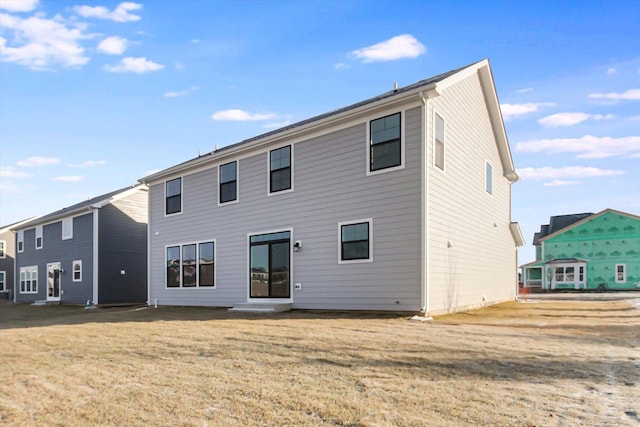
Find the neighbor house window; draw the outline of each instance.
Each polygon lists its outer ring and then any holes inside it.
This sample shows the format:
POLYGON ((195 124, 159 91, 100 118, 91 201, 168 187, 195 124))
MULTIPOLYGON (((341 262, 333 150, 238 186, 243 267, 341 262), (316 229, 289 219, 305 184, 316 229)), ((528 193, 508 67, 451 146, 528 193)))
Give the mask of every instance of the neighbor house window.
POLYGON ((211 242, 192 243, 167 247, 166 268, 166 287, 171 288, 215 287, 215 242, 211 242))
POLYGON ((616 277, 615 279, 616 283, 623 283, 627 281, 626 276, 626 264, 617 264, 615 268, 616 268, 616 277))
POLYGON ((18 231, 17 234, 17 251, 19 252, 23 252, 24 250, 24 232, 22 231, 18 231))
POLYGON ((273 150, 269 152, 270 171, 269 179, 270 183, 270 193, 278 192, 291 189, 292 188, 291 159, 291 145, 273 150))
POLYGON ((575 278, 575 268, 567 266, 563 267, 558 266, 560 267, 555 267, 555 282, 574 282, 575 278))
POLYGON ((377 119, 371 121, 369 130, 370 142, 369 151, 370 171, 372 172, 402 165, 401 123, 401 113, 396 113, 391 115, 377 119))
POLYGON ((488 194, 492 194, 492 165, 488 162, 486 162, 485 173, 485 189, 488 194))
POLYGON ((40 250, 43 246, 43 227, 38 225, 35 229, 35 248, 40 250))
POLYGON ((6 258, 6 241, 4 240, 0 240, 0 259, 2 259, 6 258))
POLYGON ((339 263, 346 262, 364 262, 372 260, 372 219, 339 223, 339 263))
POLYGON ((237 200, 237 162, 235 161, 219 166, 219 202, 220 204, 237 200))
POLYGON ((72 239, 73 237, 73 218, 66 218, 62 220, 62 240, 72 239))
POLYGON ((0 291, 4 291, 7 289, 6 286, 6 272, 4 271, 0 271, 0 291))
POLYGON ((77 260, 72 262, 72 281, 75 282, 81 282, 82 280, 82 262, 81 260, 77 260))
POLYGON ((166 201, 165 205, 165 209, 166 215, 180 213, 182 209, 182 178, 176 178, 165 183, 166 201))
POLYGON ((21 267, 19 271, 20 279, 20 293, 37 293, 38 289, 38 270, 37 266, 30 266, 28 267, 21 267))
POLYGON ((435 133, 434 156, 434 165, 443 170, 444 170, 445 166, 445 138, 444 119, 439 115, 435 113, 435 133))

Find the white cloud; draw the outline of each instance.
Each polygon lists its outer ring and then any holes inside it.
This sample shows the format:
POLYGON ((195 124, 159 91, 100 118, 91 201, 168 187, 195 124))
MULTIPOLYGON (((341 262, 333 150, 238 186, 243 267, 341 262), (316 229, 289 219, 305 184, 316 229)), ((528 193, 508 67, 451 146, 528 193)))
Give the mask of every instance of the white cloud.
POLYGON ((0 177, 2 178, 17 179, 21 179, 31 177, 29 176, 32 176, 25 172, 16 170, 14 167, 10 166, 5 166, 7 167, 0 167, 0 177))
POLYGON ((567 112, 563 113, 559 113, 550 115, 537 120, 540 124, 546 127, 561 127, 572 126, 590 119, 593 120, 608 120, 614 117, 612 114, 608 114, 604 115, 600 114, 591 114, 580 112, 567 112))
POLYGON ((617 69, 613 67, 607 69, 607 74, 609 75, 613 75, 617 74, 617 69))
POLYGON ((531 167, 518 169, 517 172, 522 179, 538 181, 545 180, 552 180, 558 182, 570 182, 580 178, 591 178, 609 176, 623 175, 628 172, 622 170, 602 169, 593 167, 577 166, 568 166, 566 167, 547 167, 535 168, 531 167))
POLYGON ((89 58, 83 55, 85 50, 78 41, 91 37, 84 34, 82 30, 84 27, 79 24, 68 24, 58 16, 54 19, 46 19, 42 13, 25 19, 8 14, 0 13, 0 28, 13 32, 12 40, 9 44, 7 39, 0 37, 0 61, 11 62, 28 67, 34 70, 50 70, 53 65, 58 64, 64 67, 80 67, 88 62, 89 58))
POLYGON ((123 72, 131 72, 141 74, 161 70, 164 66, 164 65, 150 61, 143 57, 134 58, 132 57, 125 57, 117 65, 111 66, 106 65, 103 67, 105 71, 118 73, 123 72))
POLYGON ((524 88, 516 90, 515 92, 520 94, 522 93, 526 93, 531 92, 535 89, 528 87, 530 88, 524 88))
POLYGON ((511 118, 531 113, 536 112, 542 107, 550 107, 555 106, 555 103, 546 102, 544 103, 534 103, 512 104, 501 104, 500 106, 503 117, 505 121, 510 120, 511 118))
POLYGON ((197 86, 193 86, 187 90, 170 92, 165 92, 163 96, 169 98, 187 96, 193 93, 199 89, 197 86))
POLYGON ((355 50, 351 53, 357 58, 362 59, 364 63, 390 61, 407 58, 416 58, 426 52, 426 47, 422 44, 410 34, 403 34, 377 44, 360 49, 355 50))
POLYGON ((291 124, 291 121, 287 119, 281 122, 268 123, 268 124, 263 125, 263 128, 271 129, 275 129, 280 128, 287 126, 291 124))
POLYGON ((0 3, 0 8, 12 12, 28 12, 34 10, 38 4, 39 0, 2 0, 0 3))
POLYGON ((142 8, 142 4, 130 2, 124 2, 119 4, 113 11, 109 11, 105 6, 95 6, 95 7, 83 5, 73 7, 73 11, 79 15, 86 18, 93 18, 111 20, 119 23, 137 21, 141 19, 139 15, 132 14, 130 12, 138 10, 142 8))
POLYGON ((100 52, 112 55, 120 55, 124 53, 127 48, 128 40, 117 36, 111 36, 103 40, 98 44, 97 49, 100 52))
POLYGON ((630 89, 620 93, 613 92, 607 93, 593 93, 588 95, 588 98, 593 99, 621 100, 640 100, 640 88, 638 89, 630 89))
POLYGON ((83 176, 76 175, 72 175, 70 176, 59 176, 52 179, 53 181, 62 182, 78 182, 84 180, 83 176))
POLYGON ((60 162, 60 158, 53 157, 33 156, 17 162, 18 165, 24 167, 29 167, 49 165, 57 164, 60 162))
POLYGON ((634 116, 630 117, 631 120, 636 121, 640 121, 640 115, 636 115, 638 116, 634 116))
POLYGON ((571 185, 575 185, 580 184, 580 181, 557 180, 556 180, 552 180, 554 181, 544 183, 543 186, 550 187, 564 186, 571 185))
POLYGON ((251 113, 243 110, 237 109, 227 109, 229 110, 218 111, 212 115, 212 119, 218 121, 257 121, 274 119, 278 116, 273 113, 251 113))
POLYGON ((194 39, 191 41, 193 44, 197 44, 201 42, 201 40, 199 39, 194 39))
POLYGON ((86 168, 105 165, 107 161, 101 160, 96 160, 98 161, 91 160, 87 160, 87 161, 77 164, 69 164, 69 166, 79 168, 86 168))
POLYGON ((579 138, 551 139, 536 140, 521 142, 516 145, 516 150, 523 152, 552 154, 561 153, 577 153, 576 158, 600 158, 630 156, 640 153, 640 136, 632 136, 615 138, 609 137, 596 137, 589 134, 579 138))
POLYGON ((334 65, 334 69, 339 70, 345 70, 350 68, 350 65, 345 63, 338 63, 334 65))

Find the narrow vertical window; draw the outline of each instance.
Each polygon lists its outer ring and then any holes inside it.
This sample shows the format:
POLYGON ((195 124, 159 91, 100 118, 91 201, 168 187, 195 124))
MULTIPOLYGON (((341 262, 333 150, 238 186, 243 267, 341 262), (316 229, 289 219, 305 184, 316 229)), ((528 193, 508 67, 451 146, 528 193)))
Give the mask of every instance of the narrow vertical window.
POLYGON ((492 165, 488 162, 486 162, 485 173, 485 189, 488 194, 492 194, 492 165))
POLYGON ((199 243, 199 286, 215 286, 214 277, 214 242, 199 243))
POLYGON ((363 221, 344 223, 339 223, 339 262, 348 261, 372 261, 371 250, 371 220, 363 220, 363 221))
POLYGON ((444 119, 436 113, 435 115, 435 136, 434 159, 434 164, 439 168, 443 170, 445 169, 445 140, 444 119))
POLYGON ((0 240, 0 259, 2 259, 6 258, 6 241, 4 240, 0 240))
POLYGON ((73 237, 73 218, 66 218, 62 220, 62 240, 72 239, 73 237))
POLYGON ((391 115, 370 121, 370 156, 369 156, 371 172, 398 166, 402 165, 401 128, 401 113, 396 113, 391 115))
POLYGON ((615 278, 616 283, 622 283, 626 282, 626 265, 624 264, 617 264, 616 267, 616 280, 615 278))
POLYGON ((180 246, 167 247, 167 257, 166 261, 167 265, 166 270, 166 287, 180 287, 180 246))
POLYGON ((72 281, 75 282, 81 282, 82 280, 82 262, 81 260, 77 260, 72 262, 72 281))
POLYGON ((21 230, 17 232, 17 251, 19 252, 23 252, 24 250, 24 232, 21 230))
POLYGON ((219 166, 219 204, 237 200, 237 162, 235 161, 219 166))
POLYGON ((181 177, 165 182, 166 198, 165 209, 166 215, 180 213, 182 209, 182 186, 181 177))
POLYGON ((190 244, 182 246, 182 287, 192 287, 196 286, 196 244, 190 244))
POLYGON ((6 272, 4 271, 0 271, 0 291, 4 291, 7 289, 6 286, 6 272))
POLYGON ((270 151, 270 192, 273 193, 285 190, 288 190, 292 188, 291 181, 291 145, 270 151))
POLYGON ((41 226, 36 226, 35 231, 35 248, 40 250, 43 246, 43 227, 41 226))

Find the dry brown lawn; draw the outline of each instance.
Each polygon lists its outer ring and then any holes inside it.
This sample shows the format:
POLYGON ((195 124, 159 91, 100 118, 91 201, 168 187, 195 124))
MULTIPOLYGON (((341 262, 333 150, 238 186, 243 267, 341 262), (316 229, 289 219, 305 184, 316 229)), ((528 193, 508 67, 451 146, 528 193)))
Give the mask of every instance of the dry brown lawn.
POLYGON ((640 421, 640 312, 628 301, 559 301, 513 302, 424 322, 410 321, 407 314, 296 311, 272 315, 239 314, 211 308, 104 308, 92 310, 69 306, 34 307, 4 303, 0 305, 0 426, 102 425, 125 426, 140 425, 191 426, 246 425, 458 426, 462 425, 519 426, 638 425, 640 421))

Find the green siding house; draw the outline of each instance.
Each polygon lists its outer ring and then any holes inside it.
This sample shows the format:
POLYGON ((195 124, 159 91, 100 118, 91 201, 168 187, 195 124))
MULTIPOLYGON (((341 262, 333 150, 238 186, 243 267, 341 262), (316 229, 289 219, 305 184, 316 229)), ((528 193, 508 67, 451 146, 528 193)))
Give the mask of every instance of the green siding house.
POLYGON ((550 217, 550 223, 541 226, 540 232, 535 233, 533 243, 536 247, 536 261, 521 266, 523 286, 527 288, 591 290, 629 290, 640 289, 640 216, 609 209, 595 214, 588 213, 550 217))

